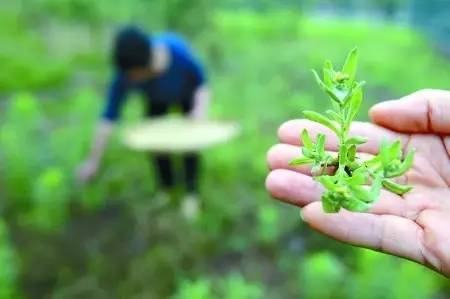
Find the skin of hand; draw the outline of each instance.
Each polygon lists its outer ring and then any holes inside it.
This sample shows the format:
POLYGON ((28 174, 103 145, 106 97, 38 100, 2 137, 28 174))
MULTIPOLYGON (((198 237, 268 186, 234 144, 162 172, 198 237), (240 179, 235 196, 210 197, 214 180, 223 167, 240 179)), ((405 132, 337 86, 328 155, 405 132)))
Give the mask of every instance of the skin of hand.
POLYGON ((98 171, 100 163, 110 136, 113 130, 114 123, 107 121, 100 121, 97 126, 93 139, 91 143, 91 151, 87 159, 77 168, 76 173, 77 180, 81 182, 85 183, 89 181, 95 177, 98 171))
POLYGON ((320 200, 323 189, 319 183, 312 179, 309 166, 288 166, 289 161, 295 157, 299 156, 300 134, 305 127, 313 137, 320 132, 327 134, 326 148, 330 151, 337 151, 337 139, 328 129, 318 124, 305 120, 292 120, 281 125, 278 134, 281 143, 274 146, 269 150, 267 158, 271 170, 266 180, 266 188, 273 197, 291 204, 301 207, 301 218, 314 229, 337 240, 354 245, 372 249, 418 262, 450 278, 450 91, 436 90, 422 90, 398 100, 386 101, 373 106, 369 112, 373 123, 353 122, 350 134, 367 136, 370 140, 359 148, 360 155, 369 156, 377 153, 382 139, 401 141, 404 149, 415 148, 416 152, 413 168, 397 181, 415 186, 413 190, 401 196, 382 190, 380 198, 370 210, 364 213, 351 212, 341 209, 340 213, 328 214, 323 212, 320 200))

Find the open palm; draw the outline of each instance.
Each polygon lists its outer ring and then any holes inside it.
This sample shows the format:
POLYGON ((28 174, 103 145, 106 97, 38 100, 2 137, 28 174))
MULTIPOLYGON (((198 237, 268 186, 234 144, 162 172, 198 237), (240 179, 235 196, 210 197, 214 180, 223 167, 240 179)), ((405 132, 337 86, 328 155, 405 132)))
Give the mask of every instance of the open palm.
POLYGON ((450 92, 433 90, 428 90, 415 93, 400 100, 381 103, 372 108, 371 115, 375 124, 356 122, 352 125, 351 134, 367 136, 370 140, 359 149, 363 158, 377 153, 382 139, 392 140, 399 139, 405 148, 416 148, 416 155, 412 169, 398 180, 403 183, 413 185, 414 189, 403 197, 383 190, 377 203, 367 213, 359 213, 342 210, 335 214, 324 213, 321 206, 320 199, 323 190, 320 184, 314 181, 307 166, 289 166, 289 161, 299 155, 300 133, 306 128, 313 137, 319 132, 327 135, 327 150, 336 152, 338 142, 332 132, 318 124, 305 120, 288 121, 281 126, 278 133, 281 143, 274 146, 268 153, 268 161, 271 171, 266 181, 266 187, 274 197, 292 204, 302 207, 302 218, 313 228, 338 240, 355 245, 369 248, 414 260, 450 277, 450 136, 450 92))

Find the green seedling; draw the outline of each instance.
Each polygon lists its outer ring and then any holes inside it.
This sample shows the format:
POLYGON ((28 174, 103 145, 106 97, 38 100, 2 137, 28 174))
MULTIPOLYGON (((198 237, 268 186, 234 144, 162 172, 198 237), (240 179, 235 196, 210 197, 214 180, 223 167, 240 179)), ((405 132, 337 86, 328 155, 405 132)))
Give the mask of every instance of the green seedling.
POLYGON ((365 211, 378 199, 382 187, 394 193, 401 195, 411 190, 412 186, 402 185, 394 182, 393 178, 401 176, 412 167, 414 156, 414 150, 410 150, 407 154, 403 155, 400 141, 396 141, 390 144, 386 141, 381 143, 378 154, 369 160, 363 161, 358 155, 358 147, 367 142, 367 138, 363 136, 349 136, 350 125, 359 111, 363 97, 363 91, 364 81, 358 82, 355 77, 357 66, 357 50, 355 47, 348 55, 341 71, 335 71, 330 60, 324 63, 322 79, 313 69, 314 77, 320 87, 331 100, 333 109, 328 110, 323 114, 312 111, 303 111, 305 118, 321 124, 331 130, 338 138, 338 152, 334 154, 325 150, 326 134, 318 134, 314 142, 306 129, 301 134, 302 156, 291 161, 291 165, 311 164, 311 172, 315 179, 323 185, 325 190, 322 196, 322 205, 325 212, 332 213, 337 212, 342 208, 352 211, 365 211))

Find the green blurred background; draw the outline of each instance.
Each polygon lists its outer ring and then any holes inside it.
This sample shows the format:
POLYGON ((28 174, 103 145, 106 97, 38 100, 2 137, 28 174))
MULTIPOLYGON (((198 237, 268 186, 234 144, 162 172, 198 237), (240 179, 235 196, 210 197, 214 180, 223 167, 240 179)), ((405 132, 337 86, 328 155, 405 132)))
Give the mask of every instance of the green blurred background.
MULTIPOLYGON (((0 298, 164 298, 189 299, 218 298, 237 299, 276 298, 450 298, 450 284, 448 280, 414 263, 337 243, 312 231, 300 221, 298 209, 271 200, 263 188, 266 172, 265 153, 276 140, 276 128, 285 120, 300 117, 302 108, 322 110, 328 102, 315 85, 309 70, 320 67, 325 58, 340 64, 353 45, 360 48, 360 78, 367 81, 365 106, 358 118, 367 119, 367 109, 377 101, 396 98, 422 88, 450 88, 450 2, 445 0, 342 0, 338 1, 298 0, 271 1, 267 0, 113 0, 7 0, 0 4, 0 298), (110 74, 109 49, 113 32, 129 21, 153 32, 169 29, 179 31, 189 39, 206 65, 214 94, 211 118, 237 120, 243 127, 243 134, 233 142, 205 151, 201 190, 204 207, 198 223, 186 223, 176 209, 156 210, 152 201, 154 184, 146 156, 124 149, 117 135, 108 153, 99 178, 89 185, 81 186, 74 180, 74 170, 87 152, 93 126, 99 115, 110 74)), ((137 97, 127 103, 123 124, 139 119, 142 104, 137 97)))

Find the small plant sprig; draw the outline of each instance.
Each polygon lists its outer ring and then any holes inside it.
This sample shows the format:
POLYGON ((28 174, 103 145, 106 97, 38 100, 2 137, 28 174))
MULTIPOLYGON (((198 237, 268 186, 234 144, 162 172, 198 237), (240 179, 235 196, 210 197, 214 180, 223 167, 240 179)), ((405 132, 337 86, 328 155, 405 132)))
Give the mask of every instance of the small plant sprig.
POLYGON ((323 79, 313 70, 314 77, 321 88, 332 101, 333 109, 327 110, 322 114, 312 111, 303 111, 305 117, 310 120, 319 123, 328 128, 338 137, 338 155, 325 151, 326 135, 318 134, 314 143, 306 130, 301 133, 302 149, 302 156, 291 161, 290 165, 312 164, 311 172, 315 179, 323 185, 325 190, 322 196, 322 203, 324 211, 330 213, 338 212, 342 208, 352 211, 365 211, 378 199, 382 186, 394 193, 401 195, 411 190, 412 186, 396 184, 392 179, 402 175, 412 166, 414 157, 414 150, 410 150, 404 158, 400 141, 396 141, 390 144, 385 141, 381 143, 378 155, 366 161, 362 161, 357 152, 358 146, 367 142, 367 138, 362 136, 349 136, 350 125, 356 116, 363 100, 363 91, 364 81, 358 82, 355 78, 357 66, 357 51, 355 47, 348 55, 341 71, 335 71, 331 62, 326 60, 323 69, 323 79))

